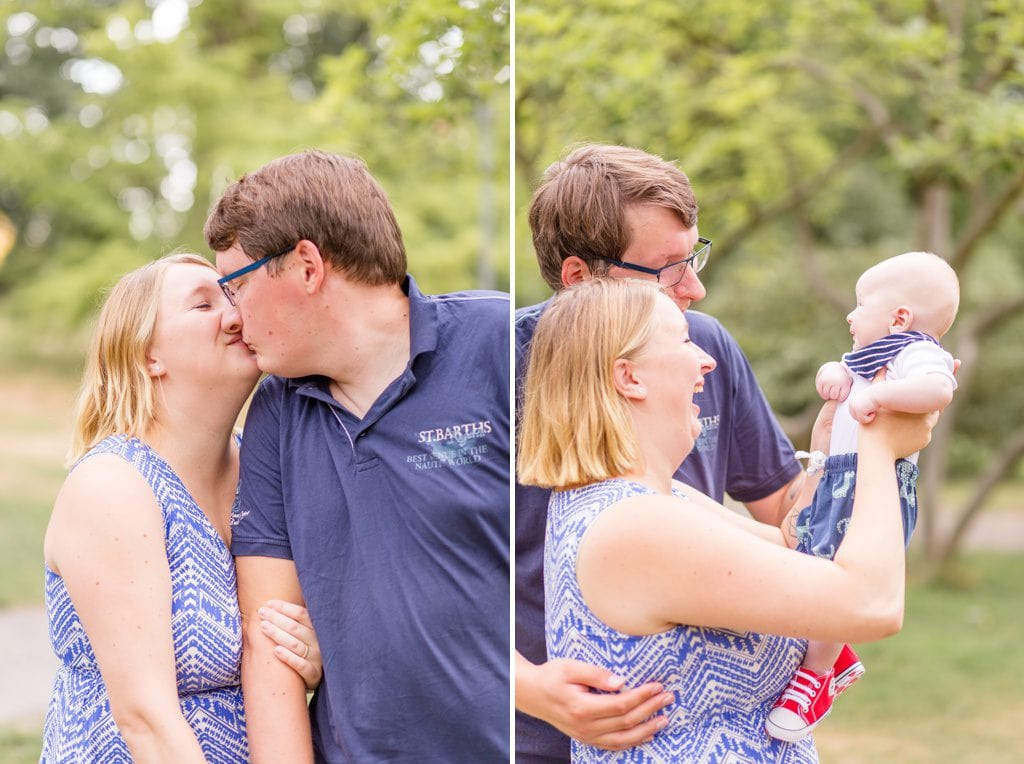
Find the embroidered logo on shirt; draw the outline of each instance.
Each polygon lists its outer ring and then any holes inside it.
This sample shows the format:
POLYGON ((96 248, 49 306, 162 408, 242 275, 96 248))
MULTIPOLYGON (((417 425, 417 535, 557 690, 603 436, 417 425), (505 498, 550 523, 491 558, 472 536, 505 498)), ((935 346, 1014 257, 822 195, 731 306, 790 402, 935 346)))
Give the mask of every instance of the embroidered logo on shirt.
POLYGON ((242 511, 238 495, 236 489, 236 494, 235 499, 230 511, 229 525, 233 527, 238 525, 249 513, 248 511, 242 511))
POLYGON ((418 442, 425 443, 454 440, 460 443, 479 437, 492 431, 492 426, 490 420, 452 425, 445 427, 425 430, 418 432, 418 442))
POLYGON ((417 470, 429 470, 445 467, 458 467, 482 461, 490 450, 488 446, 478 441, 492 432, 493 428, 490 419, 476 422, 457 424, 420 431, 417 435, 418 442, 428 446, 429 452, 406 456, 407 463, 413 464, 417 470))
POLYGON ((695 444, 695 450, 699 453, 710 453, 716 451, 718 439, 720 420, 720 415, 716 415, 698 418, 702 427, 701 432, 695 444))

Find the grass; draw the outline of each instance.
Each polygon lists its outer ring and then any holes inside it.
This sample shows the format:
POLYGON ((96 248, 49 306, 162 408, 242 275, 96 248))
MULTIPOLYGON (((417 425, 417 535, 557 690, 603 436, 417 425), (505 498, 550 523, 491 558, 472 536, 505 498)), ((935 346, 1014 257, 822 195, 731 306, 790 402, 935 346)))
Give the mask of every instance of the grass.
POLYGON ((1019 650, 1020 636, 1024 631, 1024 611, 1020 606, 1024 577, 1024 554, 975 554, 962 560, 974 583, 970 587, 918 586, 909 589, 904 630, 897 637, 856 648, 867 668, 867 675, 840 700, 815 735, 822 761, 840 764, 876 764, 881 761, 902 764, 1000 764, 1020 761, 1024 745, 1024 695, 1020 692, 1019 678, 1024 671, 1024 651, 1019 650))
POLYGON ((37 764, 40 756, 42 723, 41 719, 37 728, 23 725, 0 727, 0 763, 5 764, 37 764))
MULTIPOLYGON (((1019 481, 1007 481, 995 488, 986 501, 985 512, 1024 514, 1024 504, 1021 500, 1024 496, 1024 488, 1019 481)), ((943 501, 951 507, 959 507, 966 502, 973 485, 965 481, 957 481, 943 487, 943 501)))
POLYGON ((0 607, 41 602, 43 593, 42 540, 54 499, 64 477, 63 457, 69 444, 71 410, 76 384, 64 378, 40 372, 28 376, 13 374, 0 368, 0 462, 0 607))

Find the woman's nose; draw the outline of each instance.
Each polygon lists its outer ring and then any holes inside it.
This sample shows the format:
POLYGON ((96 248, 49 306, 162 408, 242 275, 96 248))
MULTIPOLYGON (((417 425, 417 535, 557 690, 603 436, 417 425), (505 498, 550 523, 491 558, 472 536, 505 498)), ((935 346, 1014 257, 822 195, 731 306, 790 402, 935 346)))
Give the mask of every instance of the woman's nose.
POLYGON ((228 333, 237 333, 241 331, 242 327, 242 320, 238 307, 229 303, 225 308, 222 318, 222 328, 228 333))

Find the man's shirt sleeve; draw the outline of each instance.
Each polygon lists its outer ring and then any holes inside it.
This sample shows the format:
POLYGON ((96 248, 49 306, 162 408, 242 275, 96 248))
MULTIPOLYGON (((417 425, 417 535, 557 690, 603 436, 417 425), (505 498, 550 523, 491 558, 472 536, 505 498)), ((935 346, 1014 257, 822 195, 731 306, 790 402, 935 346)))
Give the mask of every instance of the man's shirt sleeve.
POLYGON ((267 378, 261 385, 255 395, 246 417, 241 449, 240 479, 237 510, 232 517, 232 538, 231 550, 234 556, 261 556, 292 560, 283 495, 280 433, 281 429, 282 402, 285 392, 284 382, 276 378, 267 378))
POLYGON ((765 498, 791 482, 799 474, 800 466, 796 460, 792 444, 780 426, 757 381, 748 360, 736 341, 721 325, 721 358, 717 358, 720 368, 724 366, 730 377, 733 399, 733 408, 730 420, 731 431, 728 440, 728 464, 725 491, 736 501, 749 502, 765 498))

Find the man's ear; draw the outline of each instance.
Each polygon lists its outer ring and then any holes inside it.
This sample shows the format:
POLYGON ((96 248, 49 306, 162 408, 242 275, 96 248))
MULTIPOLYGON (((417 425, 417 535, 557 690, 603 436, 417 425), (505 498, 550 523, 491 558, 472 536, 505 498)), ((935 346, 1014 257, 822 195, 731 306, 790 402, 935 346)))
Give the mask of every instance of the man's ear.
POLYGON ((646 388, 636 374, 634 364, 629 360, 620 358, 615 361, 613 367, 613 383, 617 391, 628 400, 646 400, 646 388))
POLYGON ((890 326, 891 332, 899 332, 908 331, 912 325, 913 319, 913 312, 908 306, 899 306, 894 312, 890 326))
POLYGON ((321 289, 324 279, 327 266, 317 245, 303 238, 296 247, 295 254, 301 268, 301 278, 306 292, 311 295, 316 293, 321 289))
POLYGON ((589 267, 585 261, 576 256, 570 256, 563 261, 561 272, 561 280, 564 287, 568 287, 590 278, 592 274, 589 267))

